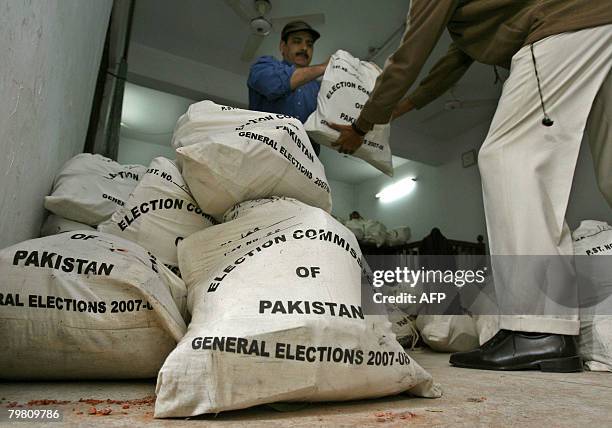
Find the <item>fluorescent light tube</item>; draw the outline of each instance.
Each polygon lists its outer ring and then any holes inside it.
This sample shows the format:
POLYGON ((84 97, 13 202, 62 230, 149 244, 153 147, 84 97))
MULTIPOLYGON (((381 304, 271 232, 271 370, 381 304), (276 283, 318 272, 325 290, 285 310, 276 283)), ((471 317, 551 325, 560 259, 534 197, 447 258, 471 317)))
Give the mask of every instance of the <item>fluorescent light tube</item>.
POLYGON ((398 181, 382 189, 380 192, 376 194, 376 198, 380 198, 381 202, 386 203, 394 201, 403 197, 407 195, 415 188, 416 184, 416 179, 409 177, 398 181))

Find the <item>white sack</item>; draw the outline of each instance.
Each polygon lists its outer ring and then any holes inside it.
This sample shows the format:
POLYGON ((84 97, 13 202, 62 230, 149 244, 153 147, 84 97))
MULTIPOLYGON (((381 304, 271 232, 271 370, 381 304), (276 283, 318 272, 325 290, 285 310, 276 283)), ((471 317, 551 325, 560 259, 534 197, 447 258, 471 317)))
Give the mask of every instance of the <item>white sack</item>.
POLYGON ((146 168, 140 165, 123 165, 102 156, 85 153, 74 156, 65 164, 55 178, 51 195, 45 197, 44 205, 46 209, 61 217, 94 226, 109 218, 118 206, 123 206, 129 195, 145 172, 146 168))
POLYGON ((97 379, 146 378, 155 376, 164 360, 187 329, 177 304, 184 307, 186 291, 184 284, 143 248, 133 243, 111 235, 86 230, 62 234, 26 241, 0 251, 0 298, 0 336, 3 340, 0 355, 0 379, 97 379))
MULTIPOLYGON (((179 118, 175 127, 171 144, 175 149, 197 143, 202 136, 207 136, 235 131, 250 131, 254 129, 273 129, 291 124, 302 127, 301 121, 288 115, 273 113, 269 113, 249 110, 217 104, 209 100, 206 100, 190 105, 186 113, 179 118)), ((296 142, 304 152, 315 155, 308 138, 302 139, 300 134, 300 140, 303 144, 296 142)))
POLYGON ((495 290, 495 286, 492 275, 486 275, 483 284, 474 284, 463 287, 460 294, 461 306, 467 309, 472 315, 474 321, 479 343, 481 345, 485 343, 495 336, 499 330, 500 321, 498 305, 495 290))
POLYGON ((363 241, 365 234, 365 225, 366 221, 363 219, 348 219, 344 224, 355 236, 358 241, 363 241))
POLYGON ((50 214, 45 220, 41 228, 40 236, 43 237, 57 234, 67 232, 79 230, 88 230, 92 231, 96 230, 95 228, 85 224, 66 219, 62 217, 52 214, 50 214))
POLYGON ((387 231, 386 240, 386 244, 390 246, 398 246, 403 244, 408 243, 411 236, 411 231, 408 226, 404 226, 387 231))
POLYGON ((387 237, 387 231, 385 226, 380 222, 373 220, 366 220, 364 224, 364 235, 363 242, 373 244, 378 247, 382 246, 385 242, 387 237))
POLYGON ((402 347, 410 349, 414 348, 419 339, 419 335, 414 318, 407 314, 395 305, 388 305, 388 315, 392 330, 395 334, 398 341, 402 346, 402 347))
POLYGON ((225 212, 236 204, 248 200, 272 196, 286 196, 295 198, 309 205, 331 211, 331 195, 323 167, 313 151, 301 124, 295 119, 285 119, 278 129, 262 128, 249 128, 249 131, 234 131, 206 136, 205 134, 192 134, 192 138, 197 138, 198 143, 178 148, 177 155, 182 164, 182 173, 194 197, 204 211, 220 220, 225 212))
MULTIPOLYGON (((317 109, 310 116, 304 125, 310 136, 318 143, 329 147, 339 138, 339 133, 326 125, 327 123, 350 124, 357 119, 375 84, 377 78, 381 71, 379 67, 373 63, 359 60, 343 50, 338 50, 331 58, 324 74, 317 100, 317 109)), ((373 129, 365 135, 363 145, 353 154, 357 157, 361 158, 389 176, 393 175, 392 155, 389 143, 390 133, 390 124, 375 125, 373 129)))
MULTIPOLYGON (((589 264, 591 257, 602 256, 612 261, 612 227, 604 222, 589 220, 581 222, 580 226, 572 234, 575 255, 579 256, 584 259, 576 262, 577 273, 581 280, 580 285, 588 285, 593 288, 600 302, 592 307, 581 308, 580 315, 580 325, 579 347, 581 355, 587 369, 595 371, 612 371, 612 315, 610 311, 612 304, 612 263, 601 263, 601 260, 592 260, 597 264, 589 264)), ((590 292, 586 290, 579 290, 585 293, 590 292)))
POLYGON ((223 223, 228 222, 236 219, 243 216, 255 208, 264 205, 277 203, 275 202, 280 201, 293 201, 293 199, 284 197, 273 196, 269 198, 263 198, 246 201, 242 203, 236 205, 226 211, 223 217, 223 223))
POLYGON ((354 236, 327 213, 294 200, 278 200, 245 209, 237 209, 238 216, 229 222, 208 228, 185 239, 179 246, 179 264, 188 288, 188 303, 193 317, 186 335, 167 359, 158 376, 155 417, 181 417, 244 408, 270 402, 347 400, 382 396, 408 391, 418 395, 432 397, 440 395, 439 387, 433 384, 431 376, 404 352, 391 330, 387 316, 364 316, 361 309, 361 288, 362 256, 354 236), (214 341, 218 347, 214 350, 208 348, 214 341))
POLYGON ((173 271, 178 267, 177 248, 178 242, 195 232, 203 229, 213 224, 214 219, 203 212, 195 201, 174 162, 161 156, 152 161, 143 177, 130 196, 125 206, 118 209, 110 219, 98 226, 98 230, 116 235, 137 243, 154 254, 173 271))
POLYGON ((603 371, 612 372, 612 316, 608 315, 597 315, 587 318, 581 319, 579 342, 580 353, 583 359, 585 367, 589 370, 594 371, 603 371))
POLYGON ((473 350, 479 346, 478 334, 475 323, 471 316, 467 315, 419 315, 416 320, 416 325, 425 343, 435 351, 444 352, 461 352, 473 350))

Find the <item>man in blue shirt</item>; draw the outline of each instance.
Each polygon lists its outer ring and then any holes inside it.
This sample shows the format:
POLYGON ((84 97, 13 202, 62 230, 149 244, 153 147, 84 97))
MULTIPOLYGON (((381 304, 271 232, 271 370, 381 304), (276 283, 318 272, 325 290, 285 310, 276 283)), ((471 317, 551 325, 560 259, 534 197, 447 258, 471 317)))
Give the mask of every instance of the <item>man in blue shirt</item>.
MULTIPOLYGON (((289 23, 283 28, 281 35, 280 50, 284 60, 280 61, 271 56, 260 56, 251 67, 247 84, 249 88, 249 109, 259 111, 285 114, 298 118, 303 124, 317 108, 317 97, 321 84, 315 79, 324 74, 327 62, 309 67, 312 58, 314 43, 320 37, 319 33, 303 21, 294 21, 289 23)), ((313 147, 318 156, 320 150, 319 145, 313 142, 313 147)))

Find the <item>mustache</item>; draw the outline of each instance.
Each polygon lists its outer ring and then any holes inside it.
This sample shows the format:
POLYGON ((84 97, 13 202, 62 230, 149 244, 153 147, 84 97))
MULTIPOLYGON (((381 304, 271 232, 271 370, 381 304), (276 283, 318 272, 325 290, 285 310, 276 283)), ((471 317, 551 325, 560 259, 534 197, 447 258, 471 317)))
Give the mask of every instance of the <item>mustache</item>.
POLYGON ((296 56, 300 56, 301 55, 307 58, 309 57, 308 53, 304 51, 301 51, 296 53, 296 56))

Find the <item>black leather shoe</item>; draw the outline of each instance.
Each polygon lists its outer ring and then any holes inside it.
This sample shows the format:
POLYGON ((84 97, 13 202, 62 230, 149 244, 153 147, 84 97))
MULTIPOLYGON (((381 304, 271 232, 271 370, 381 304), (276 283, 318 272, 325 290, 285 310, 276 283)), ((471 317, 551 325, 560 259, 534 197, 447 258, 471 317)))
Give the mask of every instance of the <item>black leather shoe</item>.
POLYGON ((507 330, 500 330, 493 338, 473 351, 455 353, 450 356, 450 364, 458 367, 489 370, 528 370, 533 369, 548 372, 575 372, 582 371, 582 361, 578 354, 575 336, 516 332, 507 330))

